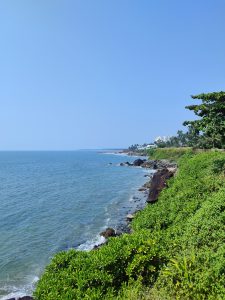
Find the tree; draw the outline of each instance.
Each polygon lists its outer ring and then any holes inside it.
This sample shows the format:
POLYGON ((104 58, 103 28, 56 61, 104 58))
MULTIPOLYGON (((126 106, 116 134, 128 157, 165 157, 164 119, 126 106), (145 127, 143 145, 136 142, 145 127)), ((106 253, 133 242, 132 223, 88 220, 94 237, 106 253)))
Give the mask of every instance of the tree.
POLYGON ((136 151, 137 150, 139 145, 137 144, 135 144, 130 146, 129 145, 128 150, 132 151, 136 151))
POLYGON ((189 132, 190 130, 193 132, 198 133, 199 137, 198 142, 200 147, 205 148, 225 148, 225 92, 221 91, 222 92, 217 92, 205 94, 195 95, 197 96, 190 96, 194 99, 198 99, 202 100, 202 103, 198 105, 194 105, 186 106, 186 108, 194 112, 199 118, 199 119, 192 121, 186 121, 182 124, 189 127, 189 132))
POLYGON ((196 127, 190 125, 188 128, 188 131, 186 133, 186 146, 197 148, 200 147, 201 142, 202 138, 202 137, 199 132, 199 130, 195 128, 196 127))

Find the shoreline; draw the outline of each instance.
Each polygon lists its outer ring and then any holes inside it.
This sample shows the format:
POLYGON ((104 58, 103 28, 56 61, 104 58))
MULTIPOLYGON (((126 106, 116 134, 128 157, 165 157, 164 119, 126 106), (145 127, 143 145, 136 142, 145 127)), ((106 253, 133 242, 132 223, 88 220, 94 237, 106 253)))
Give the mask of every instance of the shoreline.
MULTIPOLYGON (((117 225, 113 228, 106 228, 101 232, 98 233, 98 236, 100 243, 93 243, 91 248, 87 249, 83 249, 80 247, 82 244, 75 248, 74 249, 82 251, 90 251, 95 250, 107 243, 109 237, 114 237, 119 236, 123 234, 128 233, 128 234, 132 232, 130 226, 131 221, 135 218, 135 214, 139 211, 144 209, 149 202, 148 200, 151 189, 152 181, 154 177, 162 167, 171 167, 171 162, 168 166, 165 162, 159 161, 150 161, 142 158, 141 160, 139 155, 139 158, 133 161, 133 163, 129 163, 129 165, 123 162, 120 163, 120 167, 127 167, 142 168, 147 171, 143 176, 147 179, 144 184, 141 185, 137 190, 141 197, 136 197, 134 193, 131 198, 132 198, 135 205, 125 214, 123 216, 117 225), (136 165, 134 161, 139 161, 142 160, 141 164, 136 165), (110 235, 106 232, 112 229, 110 235)), ((9 300, 33 300, 32 296, 25 296, 18 295, 11 298, 3 298, 9 300)), ((137 155, 120 154, 122 153, 116 154, 117 155, 121 155, 121 157, 126 156, 135 156, 137 155)), ((83 244, 88 243, 88 240, 83 244)))
POLYGON ((99 237, 103 237, 104 241, 98 244, 93 245, 93 248, 88 251, 95 250, 107 243, 107 239, 110 237, 116 237, 126 233, 130 234, 132 231, 130 227, 130 224, 135 217, 135 214, 139 211, 143 210, 148 204, 152 204, 156 202, 161 191, 166 187, 166 183, 168 179, 174 176, 177 170, 177 164, 168 160, 153 160, 145 159, 141 156, 140 156, 135 152, 130 152, 130 154, 126 154, 125 152, 119 152, 114 153, 103 153, 106 154, 112 154, 124 156, 129 156, 138 157, 138 159, 134 160, 133 163, 125 162, 120 163, 121 167, 136 167, 142 168, 146 170, 151 170, 151 172, 145 174, 144 177, 148 178, 144 184, 139 187, 138 191, 142 193, 142 198, 132 196, 135 202, 139 202, 144 201, 141 206, 137 205, 133 211, 128 212, 126 216, 125 215, 122 223, 122 219, 118 226, 119 230, 116 228, 108 227, 100 233, 99 232, 99 237))
MULTIPOLYGON (((150 186, 151 180, 155 171, 154 169, 146 167, 142 167, 133 165, 133 163, 129 163, 128 167, 141 168, 145 170, 143 176, 147 180, 140 186, 135 191, 126 202, 128 203, 133 202, 132 207, 128 207, 124 206, 123 209, 127 208, 125 214, 121 215, 121 218, 115 226, 105 226, 91 241, 89 240, 77 246, 75 249, 81 251, 89 251, 94 250, 98 248, 107 243, 107 237, 114 237, 119 236, 122 234, 131 232, 130 226, 129 226, 132 218, 137 212, 143 209, 147 204, 148 194, 149 196, 148 187, 150 186), (112 231, 110 235, 108 235, 108 231, 112 231), (94 242, 95 238, 98 242, 94 242)), ((135 157, 139 159, 144 157, 137 155, 131 155, 121 152, 122 150, 119 152, 110 152, 106 151, 98 153, 102 154, 117 155, 122 157, 131 156, 135 157)), ((123 161, 116 166, 120 167, 127 166, 123 161)), ((108 164, 111 165, 111 163, 108 164)))
MULTIPOLYGON (((139 185, 137 183, 137 187, 135 191, 131 190, 130 197, 125 200, 127 204, 124 210, 125 212, 122 217, 122 212, 118 223, 116 225, 116 230, 121 234, 129 231, 128 224, 126 221, 126 215, 141 209, 139 205, 143 206, 144 203, 146 203, 146 196, 144 200, 144 195, 139 192, 139 187, 143 184, 139 185), (138 191, 139 193, 139 197, 137 200, 136 195, 138 191), (126 211, 127 208, 127 213, 126 211)), ((90 251, 96 247, 94 246, 108 242, 104 238, 99 235, 103 230, 107 229, 107 224, 103 224, 102 228, 99 228, 99 232, 91 237, 92 238, 83 242, 83 243, 72 248, 77 250, 86 251, 86 250, 90 251), (88 249, 81 249, 84 247, 79 247, 85 243, 88 249), (94 242, 98 239, 99 243, 94 242)), ((34 285, 31 291, 26 294, 26 290, 20 289, 16 291, 11 291, 11 292, 1 296, 0 297, 1 300, 29 300, 33 299, 32 297, 32 293, 35 289, 34 285)), ((118 158, 118 162, 113 164, 115 168, 116 167, 120 168, 119 163, 123 161, 124 155, 121 155, 121 159, 118 158)), ((138 178, 145 177, 147 172, 142 171, 144 172, 138 175, 138 178)), ((65 248, 59 251, 66 251, 70 248, 65 248)), ((109 166, 110 159, 107 158, 109 166)), ((57 252, 53 255, 55 255, 59 252, 57 252)), ((39 280, 41 277, 39 275, 39 280)), ((144 178, 142 181, 143 182, 144 178)))

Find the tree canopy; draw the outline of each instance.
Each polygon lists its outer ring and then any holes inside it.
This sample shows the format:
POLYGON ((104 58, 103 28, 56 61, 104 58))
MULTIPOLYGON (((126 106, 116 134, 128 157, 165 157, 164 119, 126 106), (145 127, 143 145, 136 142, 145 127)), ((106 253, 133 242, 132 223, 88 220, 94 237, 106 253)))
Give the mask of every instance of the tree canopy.
POLYGON ((193 131, 198 134, 198 146, 202 148, 225 148, 225 92, 221 91, 222 92, 216 92, 204 94, 204 93, 198 95, 192 96, 193 99, 197 99, 203 102, 197 105, 191 105, 185 107, 194 112, 199 118, 193 121, 186 121, 182 124, 189 127, 189 131, 193 131))

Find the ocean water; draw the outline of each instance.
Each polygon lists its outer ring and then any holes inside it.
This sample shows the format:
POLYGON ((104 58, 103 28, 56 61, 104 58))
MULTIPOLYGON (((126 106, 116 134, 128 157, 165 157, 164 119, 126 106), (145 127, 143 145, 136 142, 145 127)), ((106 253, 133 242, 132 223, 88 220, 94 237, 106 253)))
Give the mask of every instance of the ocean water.
POLYGON ((109 226, 116 228, 125 222, 125 217, 127 213, 131 212, 144 205, 145 199, 137 189, 148 180, 143 176, 149 171, 139 168, 117 166, 120 162, 133 161, 135 157, 123 157, 119 155, 105 154, 94 151, 67 151, 63 152, 0 152, 0 299, 6 299, 15 296, 31 295, 36 282, 53 255, 59 251, 74 248, 87 250, 102 241, 98 233, 109 226))

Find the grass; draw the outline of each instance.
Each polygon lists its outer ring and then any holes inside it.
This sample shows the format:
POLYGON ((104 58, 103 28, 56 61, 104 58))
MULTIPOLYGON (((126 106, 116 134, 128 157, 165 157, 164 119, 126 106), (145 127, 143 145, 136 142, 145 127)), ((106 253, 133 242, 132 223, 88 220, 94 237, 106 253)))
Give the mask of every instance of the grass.
POLYGON ((153 160, 157 160, 166 159, 174 161, 178 161, 183 155, 188 153, 190 154, 194 154, 198 151, 193 149, 189 147, 174 148, 170 147, 172 148, 153 148, 149 150, 148 151, 149 158, 153 160))

